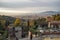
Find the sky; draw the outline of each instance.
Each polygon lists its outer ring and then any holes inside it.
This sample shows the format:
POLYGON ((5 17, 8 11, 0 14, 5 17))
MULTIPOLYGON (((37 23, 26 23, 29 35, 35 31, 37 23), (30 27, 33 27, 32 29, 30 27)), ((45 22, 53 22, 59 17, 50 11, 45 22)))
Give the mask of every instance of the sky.
POLYGON ((3 15, 16 15, 23 14, 32 13, 36 13, 46 11, 60 11, 60 0, 0 0, 0 14, 3 15))

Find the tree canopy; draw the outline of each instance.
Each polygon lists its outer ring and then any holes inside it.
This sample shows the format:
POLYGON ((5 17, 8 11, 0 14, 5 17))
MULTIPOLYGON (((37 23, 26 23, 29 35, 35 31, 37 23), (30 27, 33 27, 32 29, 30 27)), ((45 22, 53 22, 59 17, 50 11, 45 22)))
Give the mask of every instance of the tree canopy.
POLYGON ((15 27, 16 26, 20 25, 21 21, 19 18, 16 18, 15 22, 14 23, 15 27))
POLYGON ((52 15, 53 19, 56 21, 60 21, 60 14, 55 14, 57 15, 52 15))

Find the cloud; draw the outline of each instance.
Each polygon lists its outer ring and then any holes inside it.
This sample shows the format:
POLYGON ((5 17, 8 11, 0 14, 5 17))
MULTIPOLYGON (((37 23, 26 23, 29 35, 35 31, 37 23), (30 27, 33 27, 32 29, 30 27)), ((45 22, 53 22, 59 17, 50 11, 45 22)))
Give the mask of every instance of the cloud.
POLYGON ((46 10, 50 11, 54 10, 55 11, 59 11, 60 9, 60 8, 56 8, 55 6, 55 8, 49 7, 28 7, 26 8, 18 8, 14 9, 6 8, 0 8, 0 12, 12 13, 32 13, 39 12, 48 11, 46 10))
POLYGON ((0 0, 0 2, 8 2, 6 3, 15 2, 25 2, 30 0, 0 0))
POLYGON ((32 12, 40 11, 49 10, 60 10, 60 0, 1 0, 0 3, 0 8, 3 8, 1 9, 0 10, 9 10, 7 11, 11 10, 20 11, 26 12, 24 11, 29 12, 27 11, 32 12))
POLYGON ((59 3, 43 3, 39 2, 41 3, 35 2, 24 2, 12 3, 1 3, 0 1, 0 7, 12 8, 20 8, 24 7, 22 8, 27 7, 42 7, 40 6, 45 7, 60 7, 59 3))

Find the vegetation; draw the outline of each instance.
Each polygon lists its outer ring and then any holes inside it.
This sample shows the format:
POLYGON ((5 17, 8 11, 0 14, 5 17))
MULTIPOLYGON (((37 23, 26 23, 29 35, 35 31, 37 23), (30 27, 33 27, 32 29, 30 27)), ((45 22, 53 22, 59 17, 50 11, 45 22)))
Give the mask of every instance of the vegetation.
POLYGON ((6 38, 8 34, 7 32, 7 28, 6 30, 3 25, 2 25, 0 21, 0 40, 2 40, 6 38))
MULTIPOLYGON (((20 25, 24 27, 24 29, 25 27, 24 32, 26 31, 29 30, 34 34, 38 33, 37 32, 38 25, 40 25, 42 23, 47 24, 43 22, 47 22, 46 19, 47 18, 42 18, 34 19, 30 19, 24 23, 25 22, 21 20, 23 19, 17 18, 16 18, 8 16, 3 16, 5 15, 1 16, 0 14, 0 24, 1 22, 0 28, 0 32, 4 32, 4 33, 3 37, 7 35, 7 30, 2 31, 4 30, 2 29, 7 27, 5 26, 8 26, 10 24, 14 24, 14 26, 20 26, 20 25), (29 21, 29 22, 28 23, 28 21, 29 21), (22 23, 23 23, 23 24, 22 25, 22 23), (28 28, 29 28, 30 29, 28 29, 28 28)), ((58 15, 52 15, 52 17, 54 20, 55 21, 60 21, 60 14, 56 14, 58 15)), ((44 26, 44 25, 43 24, 43 26, 44 26)), ((0 38, 1 38, 1 37, 0 36, 0 38)))
POLYGON ((55 14, 57 15, 52 15, 53 19, 56 21, 60 21, 60 14, 55 14))
POLYGON ((10 16, 0 15, 0 21, 3 20, 9 21, 10 23, 14 23, 14 22, 16 18, 10 16))
POLYGON ((18 18, 17 17, 14 23, 14 26, 19 26, 21 22, 22 21, 18 18))
POLYGON ((8 35, 8 32, 7 27, 11 22, 12 24, 15 18, 13 20, 13 17, 7 16, 3 16, 5 15, 1 16, 0 14, 0 40, 4 40, 8 35))

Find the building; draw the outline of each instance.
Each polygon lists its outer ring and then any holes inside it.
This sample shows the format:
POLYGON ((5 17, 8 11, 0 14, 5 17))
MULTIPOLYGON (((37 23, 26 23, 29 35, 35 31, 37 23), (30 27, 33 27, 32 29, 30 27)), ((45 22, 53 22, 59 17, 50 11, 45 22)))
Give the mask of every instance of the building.
POLYGON ((51 21, 50 24, 51 28, 60 28, 60 21, 51 21))
POLYGON ((43 33, 42 34, 42 40, 60 40, 60 32, 45 32, 43 33))
MULTIPOLYGON (((39 35, 41 40, 60 40, 60 21, 51 21, 47 24, 49 29, 44 29, 46 30, 40 29, 40 35, 39 35)), ((42 24, 44 24, 43 22, 42 24)), ((45 27, 46 27, 46 26, 45 25, 45 27)), ((41 28, 41 27, 40 26, 40 28, 41 28)))
POLYGON ((47 18, 46 16, 46 21, 54 21, 53 17, 49 16, 47 18))

